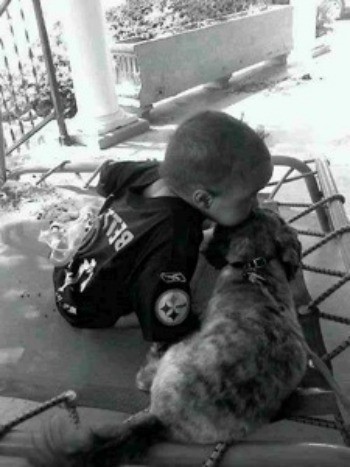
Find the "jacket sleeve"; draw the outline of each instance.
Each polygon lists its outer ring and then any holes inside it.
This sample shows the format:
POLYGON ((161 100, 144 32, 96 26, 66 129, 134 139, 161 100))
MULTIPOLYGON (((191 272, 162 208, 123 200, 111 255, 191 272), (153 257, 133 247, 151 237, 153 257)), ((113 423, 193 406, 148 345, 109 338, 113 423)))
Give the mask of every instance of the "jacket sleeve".
POLYGON ((148 169, 159 166, 159 162, 155 161, 125 161, 117 162, 109 160, 103 164, 100 172, 100 176, 98 184, 96 188, 98 193, 106 198, 111 195, 117 196, 134 183, 141 180, 143 175, 147 173, 148 169))
POLYGON ((145 263, 131 287, 130 297, 139 320, 145 340, 160 342, 175 342, 197 329, 199 322, 198 317, 193 311, 191 304, 191 295, 190 284, 197 262, 201 233, 183 230, 175 232, 175 236, 158 247, 145 263))
POLYGON ((107 160, 102 166, 100 173, 100 177, 96 189, 98 194, 102 196, 107 198, 108 196, 117 192, 120 185, 122 172, 125 167, 125 163, 119 162, 115 162, 111 160, 107 160))

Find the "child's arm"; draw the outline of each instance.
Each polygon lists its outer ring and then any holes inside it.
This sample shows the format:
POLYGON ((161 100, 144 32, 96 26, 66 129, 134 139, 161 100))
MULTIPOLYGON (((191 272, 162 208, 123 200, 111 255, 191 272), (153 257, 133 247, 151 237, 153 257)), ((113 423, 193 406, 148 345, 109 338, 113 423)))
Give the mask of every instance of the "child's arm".
POLYGON ((153 255, 148 257, 136 280, 132 282, 132 286, 130 295, 142 329, 144 338, 149 341, 173 343, 181 339, 198 328, 198 317, 193 311, 191 304, 191 297, 190 282, 196 266, 201 235, 189 236, 184 235, 179 238, 164 242, 154 249, 153 255))
POLYGON ((197 316, 193 314, 191 307, 191 295, 188 278, 179 270, 166 269, 154 267, 150 264, 143 271, 133 288, 132 296, 132 300, 134 308, 139 320, 145 340, 157 342, 165 342, 170 343, 175 342, 186 336, 196 328, 198 324, 198 320, 197 316))

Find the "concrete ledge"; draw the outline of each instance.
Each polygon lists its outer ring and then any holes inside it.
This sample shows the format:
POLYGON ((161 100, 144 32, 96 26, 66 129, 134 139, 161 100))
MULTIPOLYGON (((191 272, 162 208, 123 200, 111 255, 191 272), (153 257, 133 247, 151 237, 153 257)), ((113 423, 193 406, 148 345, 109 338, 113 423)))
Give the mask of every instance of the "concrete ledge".
POLYGON ((72 140, 73 144, 77 144, 90 147, 102 149, 106 149, 112 146, 114 146, 122 142, 130 139, 149 130, 149 122, 144 119, 138 119, 138 120, 109 132, 102 135, 84 133, 84 130, 76 130, 70 135, 72 140))
MULTIPOLYGON (((219 80, 224 85, 233 72, 240 70, 265 60, 290 53, 293 46, 293 8, 289 6, 273 5, 265 11, 230 18, 224 21, 201 28, 189 30, 166 37, 161 37, 145 41, 115 44, 111 49, 113 55, 118 64, 117 75, 117 88, 118 81, 128 81, 132 87, 135 82, 134 69, 139 70, 136 87, 139 88, 138 97, 140 108, 146 110, 146 115, 153 104, 203 84, 219 80)), ((117 96, 121 95, 120 89, 117 96)))

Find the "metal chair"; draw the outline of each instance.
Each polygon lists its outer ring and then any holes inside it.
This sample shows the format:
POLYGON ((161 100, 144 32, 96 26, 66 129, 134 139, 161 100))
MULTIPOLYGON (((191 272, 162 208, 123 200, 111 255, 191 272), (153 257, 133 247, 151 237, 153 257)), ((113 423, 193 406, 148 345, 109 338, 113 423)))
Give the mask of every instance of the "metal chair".
MULTIPOLYGON (((305 272, 324 276, 337 279, 316 297, 312 298, 306 285, 302 272, 300 271, 297 305, 298 315, 308 345, 327 365, 332 372, 331 361, 350 346, 350 337, 341 342, 331 351, 327 352, 324 338, 321 327, 321 321, 326 320, 345 325, 350 325, 350 316, 341 316, 335 311, 325 313, 318 307, 328 298, 350 280, 350 223, 346 216, 343 204, 345 200, 343 196, 339 194, 327 160, 316 159, 305 162, 286 156, 275 156, 273 160, 275 167, 283 167, 288 169, 280 179, 271 183, 273 188, 267 197, 270 201, 276 199, 276 195, 284 185, 294 181, 304 179, 312 203, 289 202, 275 201, 281 213, 285 216, 290 224, 294 224, 306 216, 316 213, 319 230, 303 229, 297 228, 300 235, 317 238, 316 242, 303 249, 303 268, 305 272), (314 251, 331 245, 333 250, 332 255, 341 259, 343 269, 336 269, 313 264, 308 260, 314 251), (296 208, 303 210, 296 214, 289 211, 296 208)), ((350 427, 346 423, 343 416, 336 396, 325 379, 310 363, 307 373, 298 390, 286 401, 277 419, 285 418, 298 422, 339 430, 345 444, 350 447, 350 427), (333 416, 333 420, 322 418, 329 415, 333 416)))

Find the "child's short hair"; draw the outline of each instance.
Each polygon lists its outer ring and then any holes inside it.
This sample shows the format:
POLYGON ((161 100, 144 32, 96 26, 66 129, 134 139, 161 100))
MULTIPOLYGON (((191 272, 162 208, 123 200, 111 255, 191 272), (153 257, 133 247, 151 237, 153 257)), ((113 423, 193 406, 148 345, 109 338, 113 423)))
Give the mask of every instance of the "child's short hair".
POLYGON ((271 157, 270 153, 263 140, 254 130, 240 120, 220 111, 203 111, 189 118, 180 125, 170 139, 166 151, 164 160, 160 167, 160 176, 167 180, 168 184, 180 193, 188 194, 194 187, 201 186, 207 189, 211 189, 224 186, 228 181, 232 182, 235 178, 240 181, 249 173, 249 169, 264 161, 269 161, 271 157))

